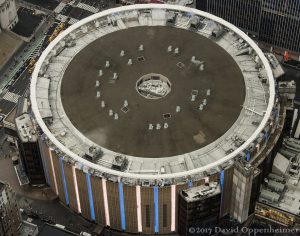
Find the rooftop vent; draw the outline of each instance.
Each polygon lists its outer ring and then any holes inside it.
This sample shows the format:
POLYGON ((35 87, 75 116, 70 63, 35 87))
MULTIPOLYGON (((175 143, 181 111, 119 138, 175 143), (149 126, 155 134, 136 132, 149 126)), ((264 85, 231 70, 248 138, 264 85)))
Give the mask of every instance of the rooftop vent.
POLYGON ((112 169, 120 171, 124 171, 126 168, 128 164, 128 161, 126 157, 124 156, 123 156, 117 155, 119 156, 115 156, 112 166, 112 169))

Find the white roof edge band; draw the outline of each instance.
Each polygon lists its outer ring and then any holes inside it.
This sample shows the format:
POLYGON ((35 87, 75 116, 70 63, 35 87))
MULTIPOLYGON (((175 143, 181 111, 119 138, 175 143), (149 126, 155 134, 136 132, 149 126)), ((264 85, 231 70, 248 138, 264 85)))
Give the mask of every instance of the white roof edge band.
POLYGON ((32 76, 30 88, 30 95, 32 110, 36 120, 43 131, 53 144, 58 147, 61 151, 75 160, 89 167, 98 171, 113 175, 127 178, 155 180, 156 179, 168 179, 184 177, 191 175, 198 174, 204 171, 214 168, 235 157, 252 143, 264 128, 271 114, 275 97, 275 84, 271 68, 261 49, 243 32, 235 26, 228 22, 218 17, 208 13, 198 10, 186 7, 166 4, 140 4, 138 5, 132 5, 109 9, 90 16, 76 23, 68 28, 56 37, 43 52, 36 65, 32 76), (84 159, 71 151, 58 141, 48 128, 41 117, 37 103, 36 96, 36 86, 38 77, 38 73, 46 57, 57 43, 74 30, 92 21, 105 16, 120 12, 134 10, 141 10, 143 9, 165 9, 192 13, 205 17, 221 24, 233 31, 246 41, 255 51, 260 58, 264 66, 268 76, 269 88, 269 93, 268 106, 262 121, 258 127, 248 140, 245 141, 245 143, 228 155, 213 163, 191 170, 177 173, 153 175, 147 174, 136 174, 121 172, 104 167, 84 159))

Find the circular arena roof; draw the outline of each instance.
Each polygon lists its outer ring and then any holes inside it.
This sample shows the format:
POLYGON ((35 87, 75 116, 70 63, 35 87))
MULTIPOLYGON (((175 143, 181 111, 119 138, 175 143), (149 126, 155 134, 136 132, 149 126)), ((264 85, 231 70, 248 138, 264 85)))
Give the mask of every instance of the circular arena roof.
POLYGON ((127 155, 145 157, 165 157, 183 154, 202 148, 222 136, 236 121, 242 109, 245 97, 245 85, 242 73, 233 58, 222 48, 209 39, 193 32, 173 27, 157 26, 141 26, 117 31, 103 36, 91 43, 79 52, 69 64, 63 76, 61 90, 62 104, 67 115, 75 127, 88 138, 103 147, 127 155), (137 92, 136 83, 144 75, 150 75, 145 78, 149 86, 157 83, 163 74, 170 85, 168 96, 157 96, 162 99, 145 99, 150 94, 142 88, 143 84, 138 86, 147 96, 142 96, 137 92), (205 70, 199 71, 199 65, 194 64, 189 60, 194 56, 205 62, 205 70), (180 49, 180 55, 175 55, 173 51, 169 53, 167 51, 168 45, 173 45, 180 49), (110 109, 118 115, 118 121, 108 114, 110 109), (207 98, 207 104, 200 112, 199 107, 207 98), (105 68, 106 59, 111 62, 109 68, 105 68), (124 100, 128 101, 128 109, 124 110, 124 100), (113 73, 117 73, 118 79, 112 81, 113 73), (142 44, 145 50, 141 51, 137 48, 142 44), (128 60, 132 58, 133 64, 128 66, 128 60), (105 102, 105 108, 101 108, 101 101, 105 102), (151 124, 155 126, 152 131, 148 128, 151 124), (119 56, 122 50, 127 54, 123 56, 119 56), (190 101, 194 91, 195 101, 190 101), (180 106, 180 112, 176 112, 176 106, 180 106), (95 87, 97 79, 100 86, 95 87), (97 100, 97 91, 101 93, 97 100), (103 75, 98 75, 101 68, 103 75), (157 78, 152 82, 150 78, 157 78), (207 90, 211 91, 207 97, 207 90), (167 128, 161 127, 165 124, 167 128), (149 74, 154 72, 159 74, 149 74))
POLYGON ((229 164, 232 159, 246 149, 261 136, 270 117, 274 102, 274 81, 270 67, 262 52, 250 38, 233 25, 213 15, 193 9, 179 6, 159 4, 134 5, 107 10, 84 19, 66 29, 46 48, 36 65, 31 81, 31 103, 35 118, 53 149, 80 168, 89 169, 107 175, 132 179, 156 180, 177 178, 198 175, 204 172, 219 170, 229 164))

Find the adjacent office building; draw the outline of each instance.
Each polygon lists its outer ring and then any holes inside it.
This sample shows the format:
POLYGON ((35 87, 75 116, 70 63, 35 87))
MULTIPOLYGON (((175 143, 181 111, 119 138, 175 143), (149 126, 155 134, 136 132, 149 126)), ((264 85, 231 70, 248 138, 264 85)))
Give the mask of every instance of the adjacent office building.
POLYGON ((30 116, 27 112, 28 112, 28 103, 27 98, 21 98, 18 103, 15 121, 15 125, 18 135, 17 143, 23 167, 25 171, 31 185, 36 185, 45 184, 45 178, 42 158, 38 141, 38 134, 36 128, 35 128, 30 116))
POLYGON ((272 0, 197 0, 197 9, 203 10, 220 17, 232 23, 251 35, 255 36, 258 40, 267 44, 273 45, 276 47, 293 51, 300 52, 300 0, 280 0, 276 1, 272 0))
POLYGON ((221 190, 220 185, 216 182, 211 182, 200 186, 180 191, 179 196, 179 216, 178 214, 179 234, 182 235, 188 235, 189 229, 198 227, 205 228, 212 228, 216 225, 218 221, 220 216, 221 198, 221 190))

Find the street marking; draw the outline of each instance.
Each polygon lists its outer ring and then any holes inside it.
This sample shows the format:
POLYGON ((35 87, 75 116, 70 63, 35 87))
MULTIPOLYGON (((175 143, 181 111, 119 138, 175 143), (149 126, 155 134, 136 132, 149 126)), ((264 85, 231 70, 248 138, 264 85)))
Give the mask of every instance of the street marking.
POLYGON ((3 97, 3 99, 14 103, 17 103, 20 96, 20 95, 13 93, 8 91, 3 97))

